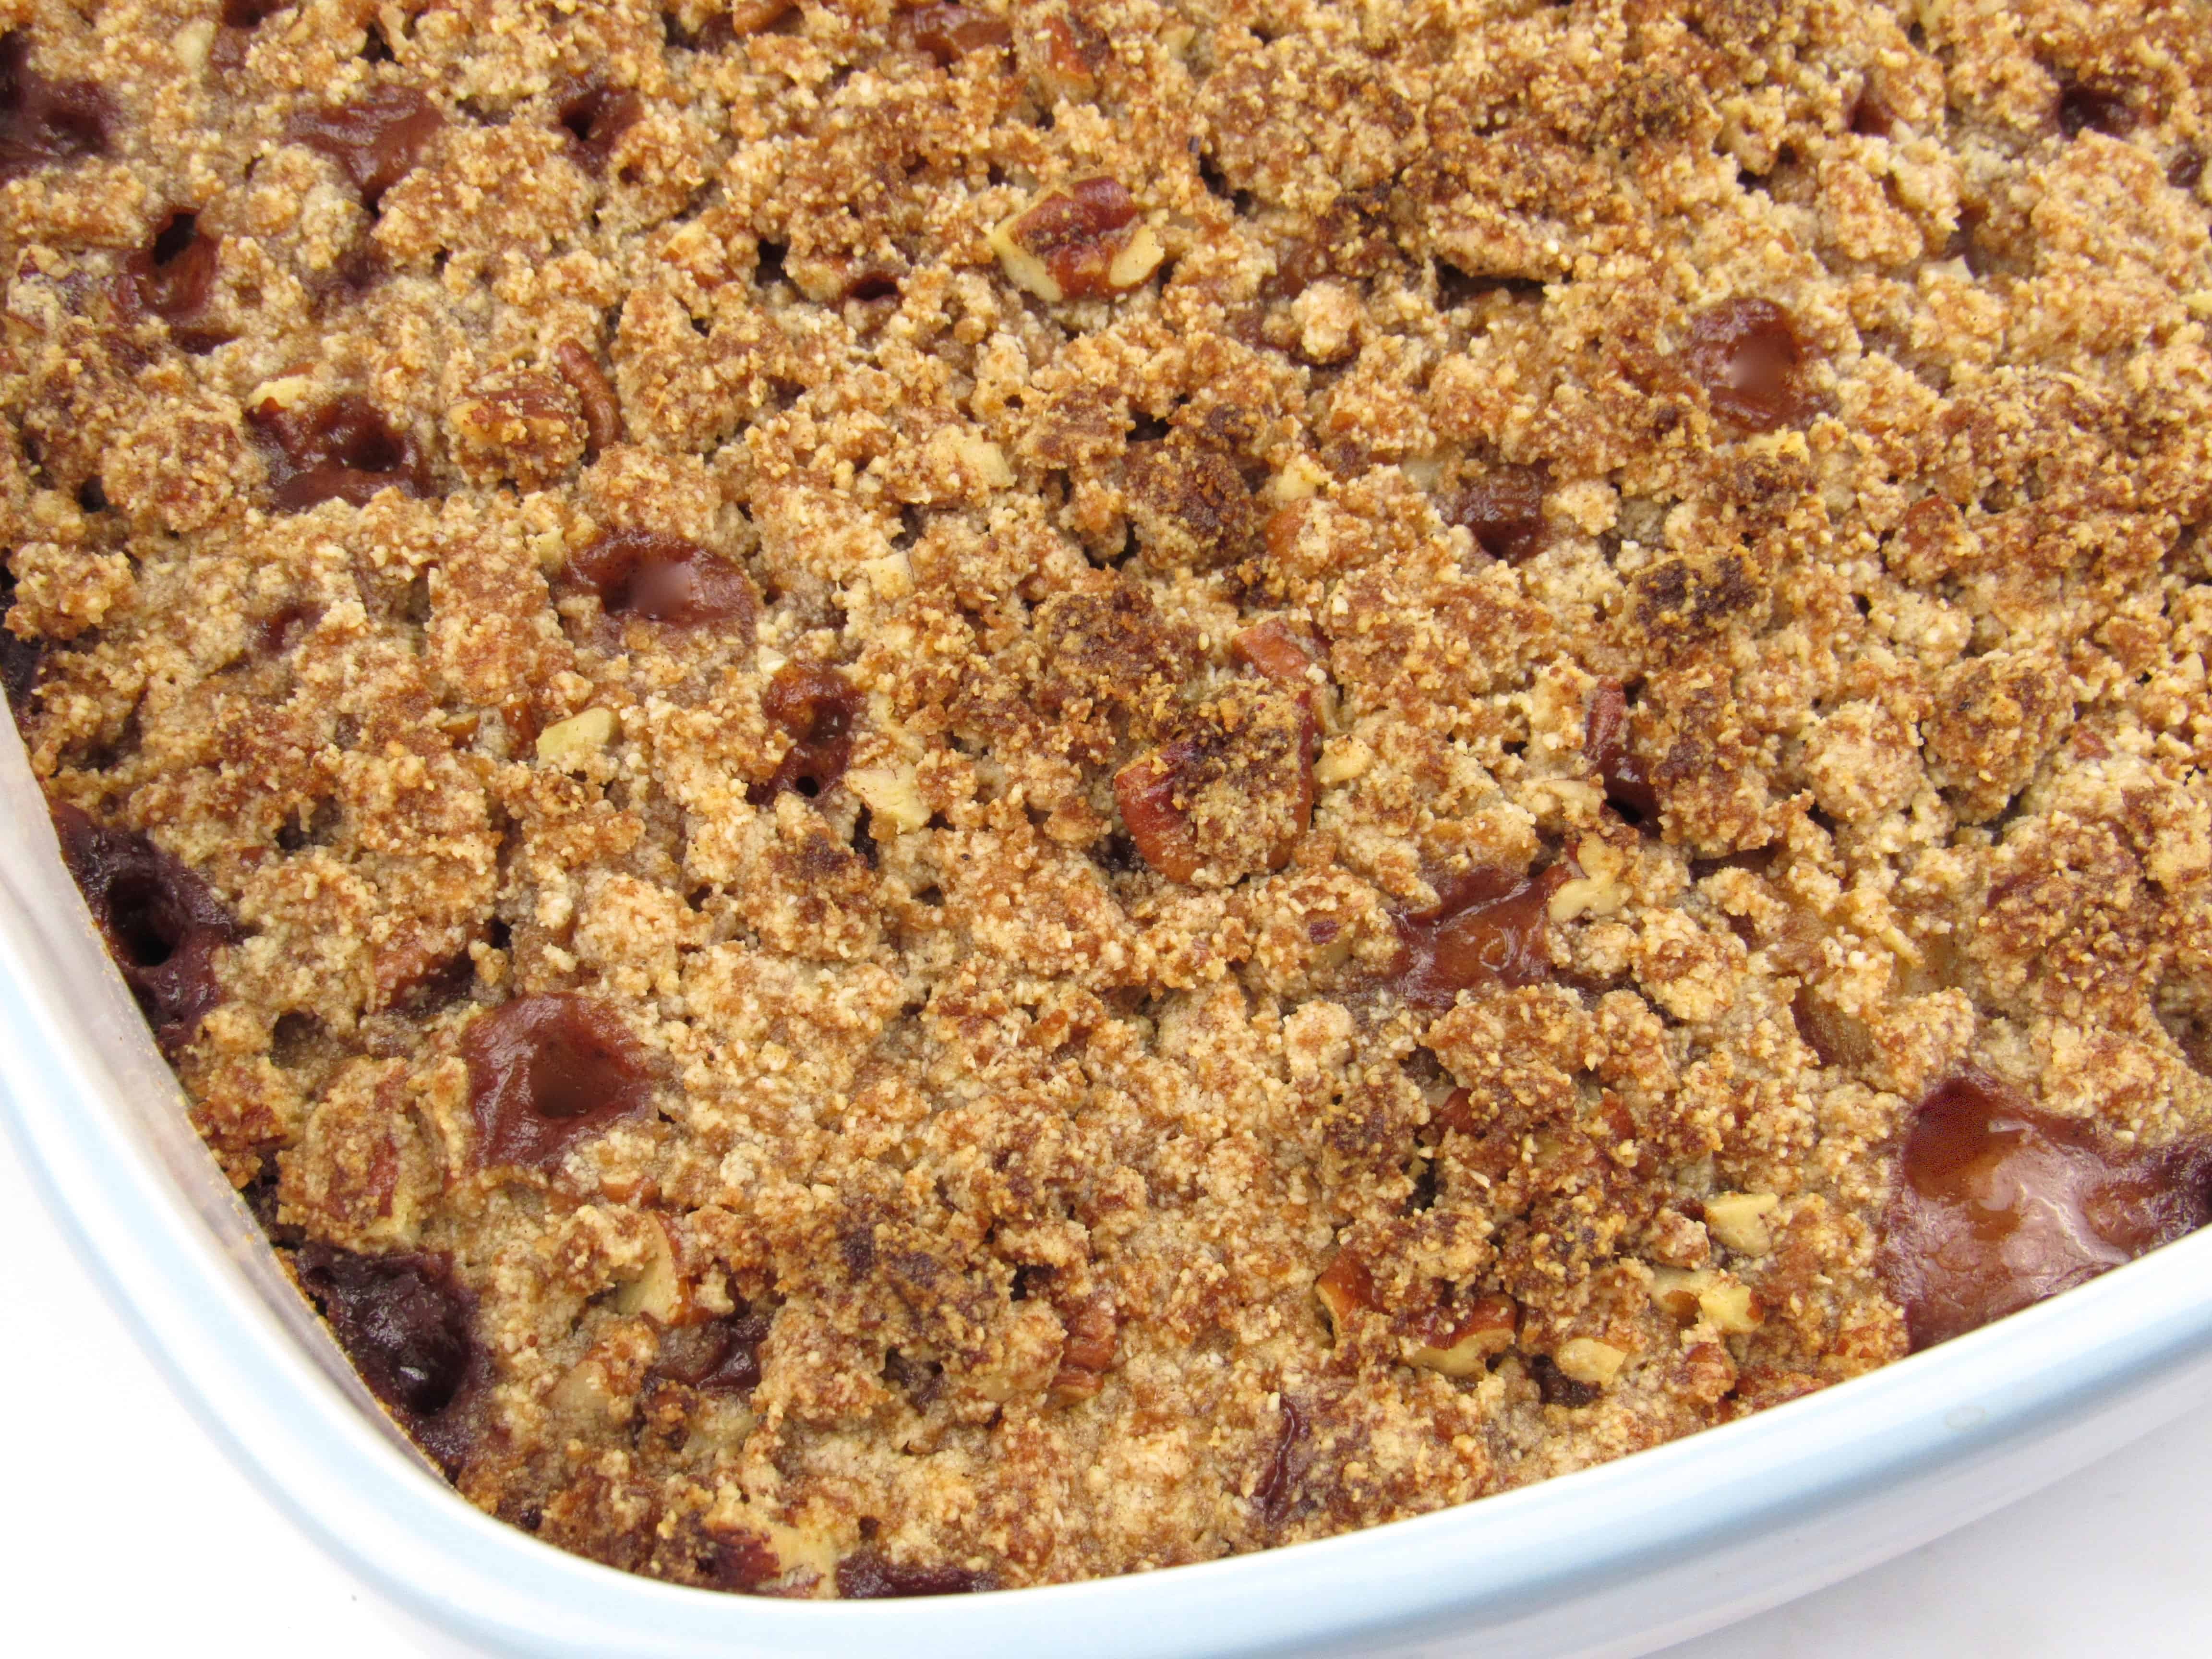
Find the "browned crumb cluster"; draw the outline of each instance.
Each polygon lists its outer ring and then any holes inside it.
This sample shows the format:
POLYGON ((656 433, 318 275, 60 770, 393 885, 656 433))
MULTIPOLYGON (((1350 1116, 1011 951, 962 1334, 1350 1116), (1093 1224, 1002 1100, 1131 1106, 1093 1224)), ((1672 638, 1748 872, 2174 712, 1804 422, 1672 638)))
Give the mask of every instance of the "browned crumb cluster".
POLYGON ((1431 1510, 1651 1444, 1851 1376, 1907 1351, 1907 1292, 1881 1242, 1914 1110, 1988 1117, 2016 1095, 2051 1169, 2212 1132, 2212 261, 2207 252, 2212 24, 2191 0, 1066 0, 897 9, 882 0, 125 0, 0 3, 0 529, 11 591, 0 665, 70 860, 219 1157, 375 1389, 471 1500, 562 1547, 679 1582, 786 1595, 898 1595, 1061 1580, 1215 1557, 1431 1510))

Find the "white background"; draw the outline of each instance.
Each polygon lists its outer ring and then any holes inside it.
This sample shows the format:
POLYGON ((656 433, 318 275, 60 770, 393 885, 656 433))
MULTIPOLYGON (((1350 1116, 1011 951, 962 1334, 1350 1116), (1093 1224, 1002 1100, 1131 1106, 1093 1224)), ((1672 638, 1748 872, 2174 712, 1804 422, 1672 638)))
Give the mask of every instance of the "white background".
MULTIPOLYGON (((392 1659, 423 1650, 374 1600, 297 1535, 198 1431, 107 1309, 39 1206, 4 1140, 0 1140, 0 1435, 6 1437, 0 1491, 0 1651, 25 1656, 236 1656, 307 1651, 319 1659, 392 1659)), ((1978 1525, 1825 1592, 1669 1651, 1668 1659, 2199 1659, 2212 1653, 2212 1412, 2207 1412, 1978 1525)))

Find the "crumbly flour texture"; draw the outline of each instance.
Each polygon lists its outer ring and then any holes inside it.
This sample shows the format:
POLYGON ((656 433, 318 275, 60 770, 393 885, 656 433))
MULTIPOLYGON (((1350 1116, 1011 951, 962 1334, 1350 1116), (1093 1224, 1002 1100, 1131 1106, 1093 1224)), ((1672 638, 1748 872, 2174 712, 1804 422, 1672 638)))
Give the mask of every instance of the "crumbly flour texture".
POLYGON ((222 1164, 379 1397, 468 1500, 558 1547, 675 1582, 764 1595, 868 1596, 1014 1587, 1205 1560, 1429 1512, 1631 1452, 1843 1382, 2197 1225, 2212 1186, 2212 12, 2187 0, 1065 0, 900 9, 882 0, 0 1, 0 509, 8 692, 71 867, 222 1164), (2073 1244, 2010 1212, 2038 1263, 1971 1257, 1958 1195, 1993 1170, 2088 1218, 2073 1244))

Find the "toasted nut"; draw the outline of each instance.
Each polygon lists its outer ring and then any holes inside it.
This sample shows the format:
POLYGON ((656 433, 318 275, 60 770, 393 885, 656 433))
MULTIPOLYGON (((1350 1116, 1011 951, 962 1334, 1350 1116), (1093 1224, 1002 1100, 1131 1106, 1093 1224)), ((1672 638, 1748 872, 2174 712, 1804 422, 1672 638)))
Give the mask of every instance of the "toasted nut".
POLYGON ((1553 1358, 1559 1371, 1571 1380, 1598 1387, 1608 1386, 1626 1360, 1626 1353, 1609 1344, 1589 1338, 1573 1338, 1560 1346, 1553 1358))
POLYGON ((1048 303, 1115 295, 1148 280, 1164 253, 1156 235, 1137 222, 1137 208, 1128 191, 1117 180, 1103 177, 1086 179, 1048 193, 1026 211, 996 226, 987 239, 1011 281, 1048 303))
POLYGON ((1705 1200, 1705 1218, 1709 1235, 1728 1249, 1747 1255, 1762 1255, 1772 1248, 1771 1231, 1765 1218, 1779 1204, 1778 1196, 1770 1194, 1722 1193, 1705 1200))
POLYGON ((1652 1272, 1650 1291, 1654 1302, 1682 1324, 1693 1323, 1699 1316, 1700 1294, 1714 1282, 1717 1276, 1707 1269, 1688 1270, 1656 1267, 1652 1272))
POLYGON ((1328 743, 1315 769, 1315 781, 1322 787, 1331 787, 1361 777, 1371 768, 1374 757, 1369 746, 1359 738, 1347 737, 1328 743))
POLYGON ((537 739, 536 754, 540 763, 569 770, 586 763, 592 757, 603 751, 617 733, 618 723, 613 710, 597 706, 547 727, 537 739))
POLYGON ((1576 860, 1587 874, 1567 881, 1553 895, 1548 914, 1555 923, 1564 923, 1581 915, 1612 915, 1619 911, 1627 898, 1620 880, 1626 870, 1626 856, 1597 836, 1589 836, 1577 848, 1576 860))
POLYGON ((1340 1342, 1344 1339, 1347 1317, 1357 1309, 1374 1309, 1376 1305, 1371 1275, 1364 1261, 1348 1250, 1340 1252, 1316 1281, 1315 1291, 1330 1320, 1333 1332, 1340 1342))
POLYGON ((302 373, 276 377, 260 383, 247 396, 244 402, 248 410, 270 407, 276 410, 289 410, 298 405, 310 395, 313 388, 312 377, 302 373))
POLYGON ((1680 1323, 1690 1324, 1703 1317, 1723 1334, 1741 1334, 1759 1328, 1764 1321, 1764 1310, 1754 1293, 1730 1275, 1709 1269, 1686 1270, 1654 1269, 1651 1284, 1652 1298, 1680 1323))
POLYGON ((1452 1326, 1443 1344, 1428 1344, 1408 1339, 1402 1346, 1406 1363, 1452 1377, 1465 1377, 1484 1370, 1487 1359, 1513 1346, 1519 1310, 1510 1297, 1494 1293, 1478 1297, 1452 1326))
POLYGON ((651 1223, 647 1258, 641 1273, 619 1286, 614 1299, 617 1310, 626 1315, 643 1314, 666 1326, 685 1322, 690 1310, 690 1296, 678 1268, 674 1249, 663 1224, 655 1218, 647 1217, 651 1223))
POLYGON ((1108 287, 1118 290, 1132 289, 1149 278, 1163 260, 1164 249, 1150 227, 1139 224, 1109 265, 1106 281, 1108 287))
POLYGON ((1758 1329, 1764 1323, 1764 1310, 1752 1290, 1731 1279, 1722 1279, 1702 1292, 1698 1298, 1699 1311, 1717 1329, 1725 1334, 1743 1334, 1758 1329))
POLYGON ((896 836, 925 827, 932 811, 920 791, 915 769, 909 766, 878 766, 852 769, 845 775, 844 782, 870 810, 872 834, 896 836))
POLYGON ((210 19, 200 19, 183 25, 171 37, 173 52, 180 66, 190 73, 198 73, 206 64, 215 33, 215 22, 210 19))
POLYGON ((928 443, 932 456, 948 470, 958 472, 964 486, 979 490, 1004 489, 1012 486, 1016 477, 1000 446, 979 434, 949 425, 938 430, 928 443))
POLYGON ((1293 457, 1279 473, 1273 475, 1264 487, 1264 493, 1273 502, 1281 506, 1313 498, 1329 482, 1330 474, 1316 459, 1303 453, 1293 457))

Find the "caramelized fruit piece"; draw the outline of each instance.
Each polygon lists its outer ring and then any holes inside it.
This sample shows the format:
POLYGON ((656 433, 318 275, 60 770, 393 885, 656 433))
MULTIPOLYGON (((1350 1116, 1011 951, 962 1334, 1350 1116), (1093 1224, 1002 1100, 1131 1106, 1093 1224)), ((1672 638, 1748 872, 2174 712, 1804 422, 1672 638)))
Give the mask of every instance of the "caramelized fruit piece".
POLYGON ((191 1041, 204 1016, 223 999, 213 965, 218 948, 240 939, 242 932, 212 890, 190 868, 140 834, 100 825, 78 807, 54 803, 50 809, 65 864, 82 895, 111 953, 137 1000, 159 1043, 171 1055, 191 1041))
POLYGON ((576 1143, 650 1108, 650 1079, 645 1054, 617 1016, 604 1004, 572 993, 523 996, 475 1019, 460 1044, 470 1072, 472 1110, 478 1131, 477 1162, 483 1166, 550 1167, 576 1143))
POLYGON ((1754 432, 1803 423, 1815 409, 1802 378, 1808 353, 1788 310, 1765 299, 1742 298, 1725 301, 1698 314, 1692 321, 1685 362, 1692 376, 1707 390, 1714 414, 1754 432))
POLYGON ((1429 910, 1393 913, 1401 944, 1390 981, 1407 1004, 1424 1008, 1449 1008, 1460 991, 1488 985, 1523 986, 1548 978, 1553 968, 1546 946, 1549 898, 1568 878, 1567 866, 1557 863, 1534 878, 1494 869, 1475 871, 1438 883, 1439 904, 1429 910))
POLYGON ((1881 1269, 1890 1291, 1905 1310, 1914 1351, 1946 1340, 2082 1282, 2212 1220, 2212 1142, 2189 1143, 2132 1157, 2114 1146, 2092 1125, 2039 1111, 2004 1084, 1970 1068, 1945 1081, 1918 1106, 1907 1131, 1896 1191, 1885 1221, 1881 1269))
POLYGON ((1640 759, 1630 749, 1630 723, 1625 691, 1618 681, 1601 680, 1591 697, 1586 715, 1584 748, 1589 763, 1603 781, 1607 801, 1626 821, 1656 835, 1660 821, 1660 801, 1640 759))
POLYGON ((410 88, 380 85, 349 104, 296 113, 286 127, 286 138, 319 151, 337 164, 356 186, 363 205, 374 210, 384 192, 417 165, 426 147, 444 124, 442 115, 422 92, 410 88))
POLYGON ((453 1275, 449 1257, 430 1252, 368 1257, 327 1244, 312 1243, 294 1256, 295 1271, 366 1385, 452 1474, 465 1460, 470 1437, 464 1413, 469 1386, 482 1366, 472 1329, 477 1299, 453 1275))
POLYGON ((1498 470, 1462 490, 1444 516, 1447 523, 1469 529, 1480 548, 1492 557, 1510 563, 1519 563, 1541 550, 1548 531, 1542 510, 1546 482, 1542 468, 1510 465, 1498 470))
POLYGON ((425 494, 426 482, 410 438, 396 430, 380 410, 359 394, 345 393, 317 409, 283 408, 270 399, 248 410, 246 419, 270 463, 271 503, 281 512, 298 514, 331 499, 362 506, 381 489, 392 487, 410 496, 425 494))
POLYGON ((900 32, 915 47, 933 58, 941 66, 949 67, 970 52, 1006 47, 1012 41, 1012 26, 1004 19, 957 3, 929 4, 907 15, 900 21, 900 32))
POLYGON ((764 805, 784 790, 793 790, 811 799, 836 785, 849 762, 855 725, 862 706, 861 695, 839 671, 824 665, 793 661, 777 671, 762 700, 764 714, 793 738, 793 744, 768 783, 753 786, 747 794, 754 805, 764 805))
POLYGON ((2056 114, 2060 131, 2070 140, 2088 130, 2110 137, 2123 137, 2136 125, 2136 116, 2125 94, 2117 90, 2071 82, 2062 89, 2056 114))
POLYGON ((4 562, 0 561, 0 679, 9 709, 20 718, 30 709, 32 695, 46 652, 43 641, 24 639, 4 625, 4 617, 15 600, 15 579, 4 562))
POLYGON ((644 530, 617 530, 605 532, 569 559, 570 579, 597 594, 605 614, 687 626, 723 624, 749 644, 752 638, 757 605, 750 580, 739 568, 684 538, 644 530))
POLYGON ((107 153, 114 116, 112 101, 102 89, 90 82, 53 82, 30 68, 30 38, 19 29, 0 37, 0 182, 20 177, 41 167, 107 153))
POLYGON ((595 77, 569 84, 556 111, 557 122, 568 133, 580 163, 593 174, 602 173, 620 136, 640 118, 643 111, 643 100, 633 88, 609 87, 595 77))
POLYGON ((186 327, 204 313, 213 293, 218 267, 220 238, 200 230, 195 213, 178 210, 166 218, 148 246, 133 253, 125 264, 132 294, 142 307, 170 325, 173 340, 184 349, 199 353, 227 341, 228 336, 186 327))
POLYGON ((862 1549, 840 1561, 835 1572, 839 1597, 848 1600, 898 1598, 971 1593, 995 1589, 996 1581, 990 1573, 948 1565, 926 1566, 892 1562, 873 1550, 862 1549))
POLYGON ((770 1332, 770 1315, 741 1312, 678 1334, 670 1333, 654 1372, 702 1392, 747 1395, 762 1380, 759 1348, 770 1332))
POLYGON ((1593 1404, 1601 1396, 1602 1389, 1595 1384, 1579 1381, 1566 1375, 1549 1355, 1537 1354, 1528 1360, 1528 1372, 1537 1385, 1542 1404, 1577 1409, 1593 1404))

